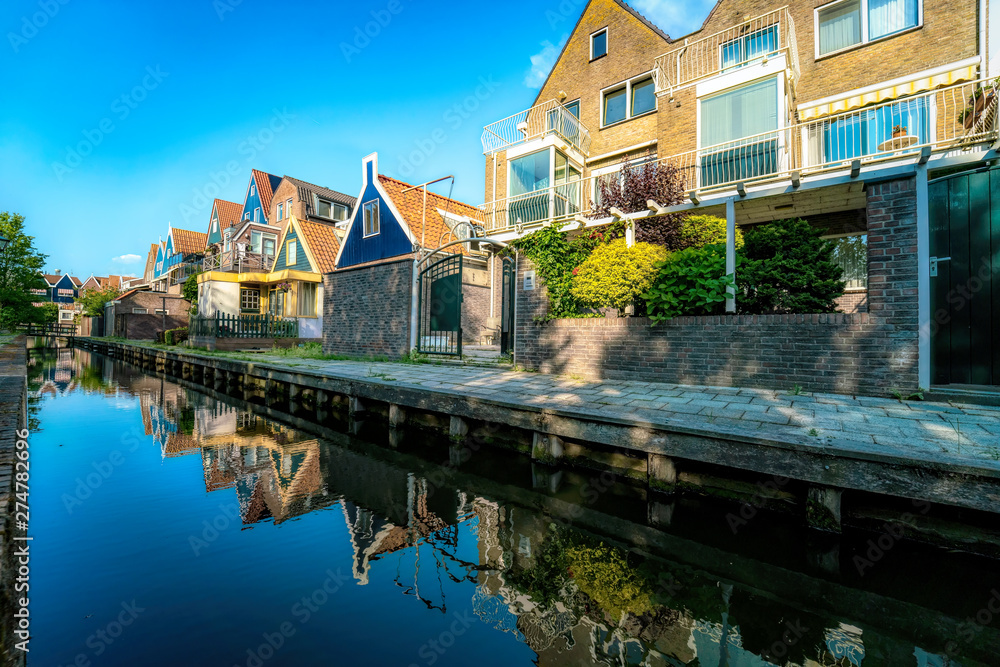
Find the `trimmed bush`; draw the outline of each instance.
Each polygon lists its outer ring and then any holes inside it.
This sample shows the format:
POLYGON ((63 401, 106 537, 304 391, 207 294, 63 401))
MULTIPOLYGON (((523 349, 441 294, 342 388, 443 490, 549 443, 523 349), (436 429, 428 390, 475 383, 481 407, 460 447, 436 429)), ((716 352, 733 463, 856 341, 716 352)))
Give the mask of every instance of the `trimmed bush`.
MULTIPOLYGON (((695 247, 699 248, 709 245, 719 244, 724 246, 727 240, 726 225, 726 219, 708 215, 689 215, 682 222, 680 233, 681 242, 684 247, 695 247)), ((741 230, 737 227, 735 238, 735 247, 740 250, 744 245, 744 238, 741 230)))
POLYGON ((732 277, 726 275, 726 249, 724 245, 708 245, 702 248, 690 248, 674 253, 658 266, 658 273, 651 288, 645 295, 649 317, 654 323, 680 316, 723 314, 728 288, 733 285, 732 277))
POLYGON ((168 330, 163 333, 163 342, 167 345, 178 345, 188 340, 188 328, 177 328, 179 329, 168 330))
POLYGON ((737 301, 740 312, 749 314, 790 313, 806 314, 835 312, 837 307, 835 300, 844 294, 845 284, 842 280, 842 268, 832 261, 836 244, 820 238, 822 233, 801 218, 776 221, 747 229, 744 235, 743 261, 736 275, 740 294, 737 301))
POLYGON ((665 248, 647 243, 637 243, 633 248, 628 248, 624 239, 596 247, 590 256, 575 270, 571 292, 583 304, 592 308, 615 308, 621 313, 650 288, 657 273, 657 264, 665 260, 668 254, 665 248))

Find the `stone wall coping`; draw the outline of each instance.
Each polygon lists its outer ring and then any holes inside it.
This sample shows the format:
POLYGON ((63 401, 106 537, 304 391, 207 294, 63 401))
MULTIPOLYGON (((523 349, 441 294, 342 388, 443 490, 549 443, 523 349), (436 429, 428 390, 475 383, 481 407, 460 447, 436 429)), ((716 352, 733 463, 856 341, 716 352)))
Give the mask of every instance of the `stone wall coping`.
POLYGON ((561 328, 574 327, 658 327, 703 326, 709 325, 724 326, 820 324, 831 325, 860 325, 873 323, 873 317, 868 313, 821 313, 819 314, 778 314, 754 315, 692 316, 677 317, 654 325, 650 318, 628 317, 577 318, 558 319, 543 323, 561 328))

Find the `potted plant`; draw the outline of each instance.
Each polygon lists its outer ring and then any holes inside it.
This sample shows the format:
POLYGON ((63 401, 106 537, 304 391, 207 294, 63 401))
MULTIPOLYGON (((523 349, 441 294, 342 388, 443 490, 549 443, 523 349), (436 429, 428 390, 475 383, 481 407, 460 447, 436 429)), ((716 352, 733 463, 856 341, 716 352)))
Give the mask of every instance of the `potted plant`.
POLYGON ((275 287, 279 290, 286 293, 292 288, 291 284, 287 282, 278 283, 275 287))
POLYGON ((901 137, 907 136, 907 127, 900 125, 895 125, 892 129, 892 138, 895 139, 901 137))

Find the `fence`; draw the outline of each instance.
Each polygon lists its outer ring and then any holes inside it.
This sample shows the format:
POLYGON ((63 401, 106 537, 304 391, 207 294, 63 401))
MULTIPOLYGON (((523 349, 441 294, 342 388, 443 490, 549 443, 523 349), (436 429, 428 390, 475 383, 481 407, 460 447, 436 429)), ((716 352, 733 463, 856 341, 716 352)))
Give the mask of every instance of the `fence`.
POLYGON ((231 315, 224 313, 217 313, 214 318, 193 317, 189 326, 189 336, 203 336, 219 338, 298 338, 299 328, 297 319, 288 319, 269 314, 257 315, 249 314, 231 315))
POLYGON ((249 252, 235 249, 230 251, 207 256, 202 261, 201 268, 205 271, 219 270, 228 272, 233 271, 241 273, 248 272, 269 272, 274 264, 275 255, 249 252))

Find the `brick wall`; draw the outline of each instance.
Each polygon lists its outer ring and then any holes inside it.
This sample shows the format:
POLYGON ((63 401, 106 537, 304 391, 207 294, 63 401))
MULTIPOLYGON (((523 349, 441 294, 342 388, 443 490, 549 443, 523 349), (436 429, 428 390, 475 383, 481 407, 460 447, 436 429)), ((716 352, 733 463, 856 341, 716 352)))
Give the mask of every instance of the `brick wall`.
POLYGON ((378 356, 398 357, 409 352, 410 315, 412 283, 412 260, 403 260, 341 270, 324 276, 324 295, 323 348, 325 352, 363 357, 378 356))
POLYGON ((519 257, 515 360, 521 366, 547 372, 599 378, 650 380, 684 384, 761 387, 787 390, 798 384, 807 390, 885 396, 892 388, 913 389, 917 388, 917 261, 914 180, 910 179, 869 185, 867 215, 869 230, 869 313, 850 314, 699 317, 678 318, 654 327, 643 318, 561 320, 538 325, 535 320, 548 312, 544 284, 529 292, 523 290, 525 272, 533 268, 524 257, 519 257))
POLYGON ((188 314, 179 315, 171 314, 166 316, 149 314, 118 313, 115 318, 114 335, 132 340, 157 340, 157 334, 164 331, 188 326, 188 314))
POLYGON ((463 338, 463 344, 467 345, 478 344, 480 332, 485 326, 490 310, 490 288, 478 285, 463 284, 462 322, 463 338))

